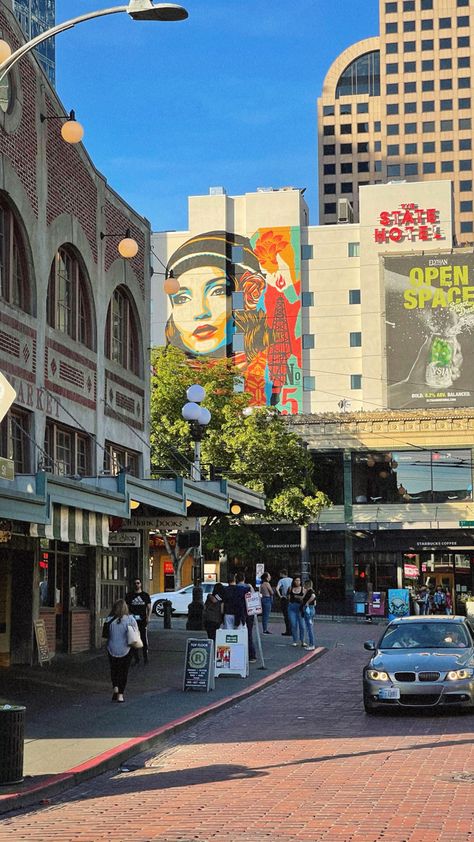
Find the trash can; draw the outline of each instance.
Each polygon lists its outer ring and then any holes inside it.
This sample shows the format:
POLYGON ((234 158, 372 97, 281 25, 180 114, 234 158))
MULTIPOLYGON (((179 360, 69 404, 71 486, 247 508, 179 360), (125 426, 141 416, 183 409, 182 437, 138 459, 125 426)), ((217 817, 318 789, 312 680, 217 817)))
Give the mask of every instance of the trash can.
POLYGON ((0 708, 0 785, 19 783, 23 780, 24 729, 25 706, 2 704, 0 708))
POLYGON ((163 626, 164 629, 171 629, 172 604, 170 600, 165 599, 162 604, 163 606, 163 617, 164 621, 163 626))

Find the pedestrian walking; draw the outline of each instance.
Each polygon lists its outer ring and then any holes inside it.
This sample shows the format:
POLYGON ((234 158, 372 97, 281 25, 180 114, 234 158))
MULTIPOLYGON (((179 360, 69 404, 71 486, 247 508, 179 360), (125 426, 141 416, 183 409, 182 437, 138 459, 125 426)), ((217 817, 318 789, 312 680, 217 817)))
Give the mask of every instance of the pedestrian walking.
POLYGON ((253 591, 253 587, 245 582, 245 574, 239 571, 236 575, 236 584, 237 598, 235 612, 235 629, 243 625, 247 625, 248 635, 248 647, 249 663, 256 662, 256 654, 253 639, 254 616, 247 615, 245 594, 253 591))
POLYGON ((301 607, 301 611, 303 618, 308 639, 307 643, 304 643, 304 647, 309 650, 314 650, 315 648, 314 642, 313 623, 315 615, 316 603, 316 594, 313 588, 313 584, 311 579, 306 579, 303 584, 304 590, 304 595, 301 607))
POLYGON ((292 633, 288 610, 289 601, 288 598, 288 591, 292 584, 292 579, 288 575, 287 569, 283 569, 280 573, 280 578, 276 587, 276 592, 280 599, 281 610, 282 612, 285 624, 285 632, 282 633, 283 636, 291 636, 292 633))
POLYGON ((302 606, 304 597, 304 590, 300 576, 295 576, 289 589, 288 594, 288 598, 289 602, 288 607, 289 619, 290 619, 293 641, 292 646, 304 645, 304 624, 302 615, 300 610, 302 606))
POLYGON ((434 605, 434 613, 439 614, 446 614, 446 607, 445 592, 441 586, 437 586, 433 599, 434 605))
POLYGON ((111 614, 111 618, 108 622, 108 631, 107 646, 113 690, 112 701, 124 703, 124 692, 126 687, 131 658, 131 647, 128 641, 128 630, 130 625, 134 630, 138 639, 139 631, 136 620, 129 613, 127 602, 123 599, 119 599, 114 603, 111 614))
POLYGON ((204 607, 203 616, 203 622, 208 638, 215 642, 216 636, 216 631, 221 627, 223 619, 224 601, 224 594, 225 588, 222 583, 216 583, 211 594, 208 594, 204 607))
MULTIPOLYGON (((129 609, 129 613, 133 616, 137 623, 143 645, 143 660, 144 664, 148 664, 148 653, 149 649, 148 644, 147 629, 151 614, 151 608, 152 608, 150 595, 143 590, 141 580, 137 577, 134 582, 134 589, 126 595, 125 600, 129 609)), ((139 650, 134 648, 133 655, 135 663, 139 664, 139 650)))
POLYGON ((261 579, 261 583, 259 587, 262 603, 262 625, 264 634, 271 634, 268 628, 268 624, 273 602, 273 590, 270 583, 271 579, 271 575, 267 572, 263 572, 261 579))
POLYGON ((238 599, 238 594, 236 588, 235 577, 235 573, 229 575, 229 581, 228 585, 224 590, 224 618, 223 623, 224 629, 233 629, 237 626, 235 618, 236 606, 238 599))
POLYGON ((448 615, 452 615, 453 611, 453 603, 451 591, 447 588, 446 587, 445 594, 445 606, 446 614, 448 615))

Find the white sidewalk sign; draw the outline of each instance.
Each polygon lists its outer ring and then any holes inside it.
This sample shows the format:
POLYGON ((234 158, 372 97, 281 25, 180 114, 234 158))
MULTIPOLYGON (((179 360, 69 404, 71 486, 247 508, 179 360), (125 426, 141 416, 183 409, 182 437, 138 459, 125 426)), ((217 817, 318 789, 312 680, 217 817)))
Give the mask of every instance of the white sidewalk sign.
POLYGON ((265 670, 265 664, 262 646, 258 616, 262 614, 262 603, 261 594, 257 591, 254 591, 245 593, 247 615, 256 617, 254 624, 256 635, 258 648, 261 661, 261 668, 265 670))
POLYGON ((17 395, 16 391, 10 384, 3 374, 0 373, 0 421, 4 418, 17 395))
POLYGON ((262 605, 261 596, 258 591, 254 591, 245 593, 246 608, 248 616, 253 616, 262 614, 262 605))
POLYGON ((233 675, 237 674, 244 678, 248 676, 249 672, 248 657, 248 634, 247 627, 243 626, 236 629, 218 629, 216 633, 215 652, 215 676, 224 675, 233 675))

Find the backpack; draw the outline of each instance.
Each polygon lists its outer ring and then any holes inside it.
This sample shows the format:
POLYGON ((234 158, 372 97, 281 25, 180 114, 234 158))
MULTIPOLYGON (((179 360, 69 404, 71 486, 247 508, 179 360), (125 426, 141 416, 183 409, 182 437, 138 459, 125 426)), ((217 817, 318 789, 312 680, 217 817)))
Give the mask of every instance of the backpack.
POLYGON ((217 599, 209 594, 207 597, 203 612, 203 623, 216 623, 220 624, 222 621, 222 600, 217 599))

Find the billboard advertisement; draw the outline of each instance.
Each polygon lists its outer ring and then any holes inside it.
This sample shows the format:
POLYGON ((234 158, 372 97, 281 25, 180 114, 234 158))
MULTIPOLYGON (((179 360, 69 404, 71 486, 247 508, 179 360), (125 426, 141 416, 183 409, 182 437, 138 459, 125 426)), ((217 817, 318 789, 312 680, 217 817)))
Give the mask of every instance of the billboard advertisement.
POLYGON ((383 264, 386 305, 386 328, 388 407, 393 409, 437 407, 441 408, 474 406, 474 255, 459 253, 384 257, 383 264))
POLYGON ((294 414, 302 411, 302 357, 300 292, 301 278, 300 264, 301 246, 300 230, 298 226, 260 228, 249 235, 219 230, 208 231, 191 237, 175 250, 168 260, 167 269, 179 282, 179 289, 169 296, 170 311, 166 326, 166 343, 183 349, 190 359, 203 358, 207 359, 232 358, 240 373, 239 390, 250 394, 252 404, 256 406, 274 406, 284 414, 294 414))

